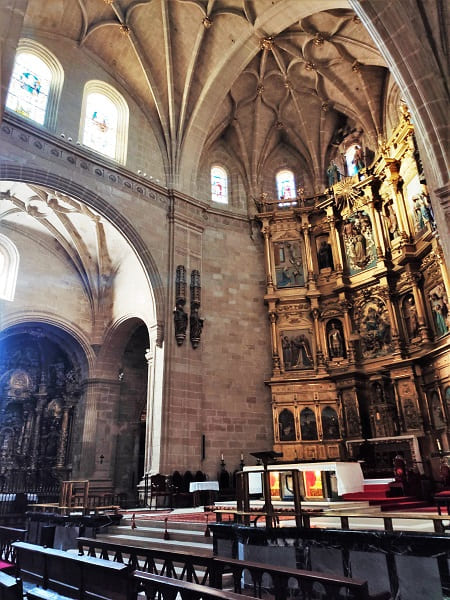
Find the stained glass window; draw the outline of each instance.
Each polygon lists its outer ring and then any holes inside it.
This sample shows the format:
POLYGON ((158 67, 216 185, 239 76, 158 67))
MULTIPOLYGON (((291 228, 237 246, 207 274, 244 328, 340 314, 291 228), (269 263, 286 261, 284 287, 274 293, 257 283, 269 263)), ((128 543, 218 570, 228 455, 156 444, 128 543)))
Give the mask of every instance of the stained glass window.
POLYGON ((276 177, 277 191, 278 195, 278 199, 282 200, 285 199, 295 199, 296 197, 295 183, 294 176, 292 172, 287 170, 284 170, 277 173, 276 177))
POLYGON ((86 99, 86 104, 83 134, 83 144, 110 157, 115 157, 116 152, 116 148, 118 117, 118 111, 113 101, 103 94, 93 92, 88 95, 86 99))
POLYGON ((212 201, 224 204, 228 203, 228 179, 226 171, 222 168, 217 166, 211 168, 211 187, 212 201))
POLYGON ((44 61, 35 55, 30 53, 22 52, 17 55, 6 102, 6 107, 14 111, 23 116, 43 125, 45 120, 46 112, 51 80, 51 71, 44 61))

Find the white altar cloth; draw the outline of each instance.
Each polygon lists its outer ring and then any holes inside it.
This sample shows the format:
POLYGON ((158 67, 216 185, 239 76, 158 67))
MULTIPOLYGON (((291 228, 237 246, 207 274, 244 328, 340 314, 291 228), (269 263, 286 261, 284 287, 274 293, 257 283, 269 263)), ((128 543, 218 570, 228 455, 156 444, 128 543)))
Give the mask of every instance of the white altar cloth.
POLYGON ((208 491, 219 491, 219 482, 217 481, 201 481, 199 482, 191 482, 189 487, 189 491, 191 492, 208 491))
MULTIPOLYGON (((336 473, 337 485, 337 491, 339 496, 349 493, 362 492, 364 488, 364 479, 359 462, 315 462, 313 463, 272 464, 268 466, 269 471, 277 471, 277 472, 297 470, 302 471, 332 471, 336 473)), ((262 466, 244 467, 244 471, 257 472, 262 473, 262 466)))

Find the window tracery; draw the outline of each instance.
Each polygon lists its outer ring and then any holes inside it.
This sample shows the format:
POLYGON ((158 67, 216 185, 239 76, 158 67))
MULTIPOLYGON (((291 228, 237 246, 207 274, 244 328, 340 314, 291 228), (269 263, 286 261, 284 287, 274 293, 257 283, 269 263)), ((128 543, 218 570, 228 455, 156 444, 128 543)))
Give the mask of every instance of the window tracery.
POLYGON ((282 170, 277 173, 276 178, 278 200, 295 199, 296 197, 295 179, 293 172, 289 170, 282 170))

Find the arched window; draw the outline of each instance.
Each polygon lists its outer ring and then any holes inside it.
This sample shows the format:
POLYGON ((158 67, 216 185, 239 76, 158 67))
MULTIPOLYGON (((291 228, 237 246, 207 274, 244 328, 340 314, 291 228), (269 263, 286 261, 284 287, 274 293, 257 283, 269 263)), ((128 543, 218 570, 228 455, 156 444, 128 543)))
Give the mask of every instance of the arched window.
POLYGON ((278 172, 276 176, 277 191, 279 200, 294 200, 296 197, 296 192, 294 175, 291 171, 287 170, 283 170, 278 172))
POLYGON ((63 82, 63 70, 58 60, 46 48, 31 40, 22 40, 18 48, 6 102, 6 107, 24 117, 34 121, 51 129, 55 126, 58 102, 63 82))
POLYGON ((15 298, 14 297, 18 271, 19 261, 19 254, 17 249, 11 240, 2 234, 0 234, 0 299, 11 301, 15 298))
POLYGON ((223 168, 218 166, 211 167, 211 189, 212 201, 224 204, 228 204, 228 177, 226 172, 223 168))
POLYGON ((82 109, 80 138, 83 144, 96 151, 123 163, 126 159, 128 128, 128 107, 122 96, 111 86, 99 81, 90 81, 85 86, 82 109))

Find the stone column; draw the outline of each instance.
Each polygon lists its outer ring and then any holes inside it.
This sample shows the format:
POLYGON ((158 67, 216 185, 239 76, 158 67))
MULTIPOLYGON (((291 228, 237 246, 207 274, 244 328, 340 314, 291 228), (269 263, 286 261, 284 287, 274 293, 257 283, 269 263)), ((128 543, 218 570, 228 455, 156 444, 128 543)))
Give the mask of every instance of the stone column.
POLYGON ((154 364, 154 353, 152 348, 146 349, 145 357, 148 369, 147 384, 146 420, 145 446, 144 467, 144 474, 156 474, 151 472, 153 426, 153 388, 154 376, 153 372, 154 364))

